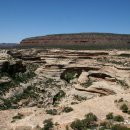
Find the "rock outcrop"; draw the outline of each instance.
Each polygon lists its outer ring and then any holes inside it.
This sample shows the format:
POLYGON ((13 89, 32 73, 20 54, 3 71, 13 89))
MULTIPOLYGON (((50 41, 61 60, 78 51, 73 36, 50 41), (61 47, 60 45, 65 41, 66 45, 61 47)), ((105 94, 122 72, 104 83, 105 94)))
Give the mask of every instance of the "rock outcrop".
POLYGON ((105 119, 107 114, 112 111, 114 115, 122 115, 126 119, 130 120, 128 115, 124 113, 116 106, 120 98, 123 98, 128 105, 130 111, 130 58, 130 54, 129 50, 122 51, 112 50, 84 50, 50 49, 28 48, 30 49, 0 49, 0 130, 39 130, 44 127, 43 122, 47 119, 52 119, 53 123, 56 124, 54 130, 66 130, 66 126, 76 119, 82 119, 86 113, 93 112, 97 116, 99 120, 105 119), (70 108, 71 106, 73 110, 65 114, 64 108, 70 108))
POLYGON ((119 47, 129 46, 130 42, 130 35, 120 34, 103 33, 79 33, 75 34, 62 34, 50 35, 37 37, 27 38, 22 40, 21 43, 22 46, 54 46, 71 46, 75 45, 86 46, 96 46, 94 45, 103 46, 111 47, 109 46, 117 47, 121 46, 119 47))
POLYGON ((1 68, 0 66, 0 72, 2 73, 6 73, 10 75, 13 75, 20 72, 24 73, 26 70, 26 65, 25 67, 22 63, 22 61, 17 61, 17 62, 13 64, 9 64, 11 63, 7 61, 3 63, 2 66, 1 68))

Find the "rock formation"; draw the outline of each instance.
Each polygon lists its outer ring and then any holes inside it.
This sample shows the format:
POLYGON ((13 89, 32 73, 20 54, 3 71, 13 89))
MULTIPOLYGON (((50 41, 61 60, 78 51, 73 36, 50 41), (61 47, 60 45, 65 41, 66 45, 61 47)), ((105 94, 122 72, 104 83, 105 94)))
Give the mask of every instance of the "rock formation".
POLYGON ((116 115, 122 115, 126 119, 130 121, 129 115, 121 111, 116 100, 123 98, 125 103, 127 103, 130 110, 130 57, 130 52, 126 50, 124 51, 110 50, 112 51, 86 50, 78 50, 56 49, 48 49, 30 48, 28 49, 0 49, 0 130, 41 130, 43 127, 43 121, 51 118, 56 125, 54 130, 66 130, 65 126, 69 124, 76 119, 82 119, 87 113, 92 112, 97 116, 99 120, 105 119, 107 114, 112 111, 116 115), (71 107, 73 110, 67 113, 62 110, 67 107, 71 107))
POLYGON ((130 42, 130 35, 120 34, 102 33, 79 33, 75 34, 61 34, 51 35, 43 36, 28 38, 22 40, 21 43, 22 46, 54 46, 75 46, 73 45, 82 46, 93 46, 98 45, 100 48, 100 46, 104 46, 111 47, 109 46, 117 47, 121 46, 119 47, 129 46, 130 42))

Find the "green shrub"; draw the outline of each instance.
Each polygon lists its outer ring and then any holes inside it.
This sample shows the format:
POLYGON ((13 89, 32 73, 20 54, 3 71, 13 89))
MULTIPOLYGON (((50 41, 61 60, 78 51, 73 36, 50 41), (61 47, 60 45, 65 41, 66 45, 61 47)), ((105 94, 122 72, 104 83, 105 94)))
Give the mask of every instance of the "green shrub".
POLYGON ((74 95, 74 99, 79 101, 88 100, 86 99, 88 98, 84 97, 78 95, 74 95))
POLYGON ((72 105, 78 104, 78 102, 71 102, 71 106, 72 105))
POLYGON ((118 125, 114 125, 114 127, 113 125, 111 130, 130 130, 130 128, 128 128, 125 126, 118 125))
POLYGON ((66 130, 69 130, 68 124, 66 127, 66 130))
POLYGON ((127 113, 130 114, 130 110, 129 109, 127 113))
POLYGON ((113 113, 110 113, 106 115, 106 119, 111 120, 109 119, 113 119, 113 113))
POLYGON ((120 110, 121 108, 122 112, 127 113, 128 109, 128 106, 126 104, 122 104, 124 105, 121 105, 120 110))
POLYGON ((104 129, 106 128, 103 127, 99 128, 99 130, 106 130, 104 129))
POLYGON ((8 82, 6 82, 0 83, 0 95, 4 95, 5 93, 9 91, 10 88, 12 88, 16 87, 15 83, 12 81, 8 82))
POLYGON ((86 130, 88 128, 94 128, 98 125, 96 123, 97 119, 96 115, 95 115, 92 113, 87 113, 89 114, 85 115, 85 119, 81 120, 77 119, 76 121, 72 122, 71 127, 72 129, 77 130, 86 130))
POLYGON ((36 74, 32 71, 28 71, 24 73, 16 73, 16 74, 12 76, 13 80, 17 83, 24 82, 26 82, 30 79, 36 76, 36 74))
POLYGON ((43 122, 44 124, 44 128, 40 129, 43 130, 48 130, 52 129, 54 124, 53 125, 52 119, 48 119, 43 122))
POLYGON ((22 99, 32 98, 36 99, 37 98, 37 94, 36 94, 34 89, 33 86, 28 86, 23 92, 21 95, 17 95, 15 99, 13 100, 16 102, 20 101, 22 99))
POLYGON ((53 101, 53 105, 58 101, 62 100, 60 99, 66 96, 65 95, 66 93, 62 90, 61 90, 54 96, 53 101))
POLYGON ((49 109, 51 110, 46 110, 46 113, 49 114, 53 115, 57 115, 57 110, 55 109, 49 109))
POLYGON ((77 130, 84 130, 86 127, 84 123, 84 120, 81 120, 77 119, 76 121, 72 122, 71 127, 72 129, 77 130))
POLYGON ((12 103, 10 99, 8 99, 0 98, 4 103, 5 104, 0 105, 0 110, 6 110, 12 108, 12 103))
POLYGON ((63 112, 69 113, 69 112, 73 111, 73 108, 71 107, 64 107, 63 112))
POLYGON ((89 114, 85 115, 85 119, 89 121, 97 121, 97 119, 96 115, 95 115, 92 113, 87 113, 89 114))
POLYGON ((121 98, 117 101, 119 102, 123 102, 123 98, 121 98))
POLYGON ((114 121, 121 122, 125 121, 124 120, 123 116, 119 115, 118 115, 114 117, 114 121))
POLYGON ((1 73, 5 73, 11 77, 17 73, 21 73, 19 72, 23 73, 26 72, 26 66, 23 65, 22 61, 18 61, 14 64, 10 64, 10 63, 11 62, 7 61, 5 62, 4 62, 1 69, 1 73))
POLYGON ((64 78, 69 84, 70 80, 73 80, 76 76, 76 72, 67 72, 64 77, 64 78))
POLYGON ((110 122, 107 121, 102 122, 100 123, 100 127, 104 130, 105 129, 111 129, 112 125, 113 124, 109 121, 110 122))

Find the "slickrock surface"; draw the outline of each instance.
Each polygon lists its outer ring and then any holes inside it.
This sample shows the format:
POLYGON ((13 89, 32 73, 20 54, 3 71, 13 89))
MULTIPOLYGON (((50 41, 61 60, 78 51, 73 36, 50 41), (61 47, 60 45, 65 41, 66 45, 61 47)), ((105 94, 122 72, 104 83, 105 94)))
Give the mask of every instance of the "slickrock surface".
POLYGON ((55 126, 55 130, 66 130, 66 124, 69 124, 77 118, 79 119, 83 119, 84 115, 90 112, 92 112, 97 116, 99 120, 104 120, 107 114, 111 112, 122 115, 126 120, 130 121, 128 114, 122 112, 114 101, 121 99, 122 98, 127 101, 128 104, 130 104, 130 55, 129 51, 119 51, 115 50, 111 51, 70 50, 52 49, 36 49, 34 48, 30 49, 22 49, 0 50, 0 130, 40 130, 43 126, 43 120, 51 118, 55 124, 56 122, 60 125, 55 126), (46 110, 50 109, 56 109, 59 113, 56 115, 47 114, 46 110), (72 107, 74 110, 68 113, 63 112, 63 108, 67 106, 72 107), (20 114, 23 115, 18 119, 14 119, 15 116, 20 114))

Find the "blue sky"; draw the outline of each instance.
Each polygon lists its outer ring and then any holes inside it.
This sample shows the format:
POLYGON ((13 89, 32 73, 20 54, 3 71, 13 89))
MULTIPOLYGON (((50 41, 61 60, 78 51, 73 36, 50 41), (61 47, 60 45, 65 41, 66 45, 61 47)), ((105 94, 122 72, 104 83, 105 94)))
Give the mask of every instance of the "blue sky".
POLYGON ((62 33, 68 33, 91 32, 100 32, 125 33, 130 34, 130 0, 0 0, 0 43, 3 42, 20 42, 23 38, 42 35, 62 33))

